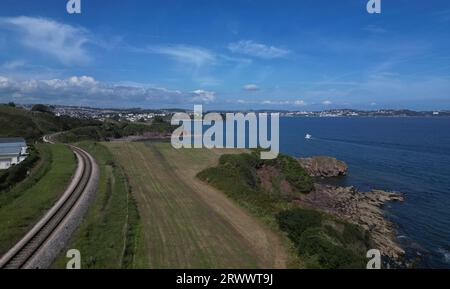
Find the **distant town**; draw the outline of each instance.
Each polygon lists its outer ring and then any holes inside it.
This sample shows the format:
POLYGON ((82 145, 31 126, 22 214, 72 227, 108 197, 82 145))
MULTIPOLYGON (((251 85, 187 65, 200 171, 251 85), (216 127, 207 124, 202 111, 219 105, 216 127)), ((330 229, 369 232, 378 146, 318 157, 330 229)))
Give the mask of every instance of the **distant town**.
MULTIPOLYGON (((48 105, 56 116, 67 116, 84 119, 94 119, 102 121, 112 119, 117 121, 144 122, 150 121, 156 117, 170 117, 177 112, 183 112, 192 115, 194 110, 173 108, 175 109, 152 109, 130 108, 125 109, 113 108, 101 108, 55 105, 48 105)), ((331 109, 322 111, 299 111, 277 110, 250 110, 241 112, 270 113, 278 112, 283 117, 450 117, 450 110, 428 111, 416 111, 403 109, 401 110, 389 109, 369 110, 371 111, 351 109, 331 109)), ((208 112, 216 112, 220 113, 237 112, 229 110, 216 110, 208 112)), ((29 104, 25 105, 17 105, 29 110, 34 106, 29 104)))

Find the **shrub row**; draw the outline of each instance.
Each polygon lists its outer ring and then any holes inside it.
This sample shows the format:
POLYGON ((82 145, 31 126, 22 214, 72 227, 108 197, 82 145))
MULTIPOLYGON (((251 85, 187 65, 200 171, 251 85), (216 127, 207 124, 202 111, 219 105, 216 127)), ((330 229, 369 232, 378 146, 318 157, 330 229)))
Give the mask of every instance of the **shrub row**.
POLYGON ((40 157, 39 153, 32 145, 29 149, 29 155, 24 161, 19 164, 12 166, 7 170, 3 171, 0 175, 0 192, 7 191, 9 190, 18 183, 25 179, 28 175, 29 172, 38 161, 39 161, 40 157))
POLYGON ((279 212, 276 217, 280 228, 288 234, 288 236, 297 248, 298 252, 306 262, 308 268, 314 268, 338 269, 347 268, 364 268, 365 262, 365 253, 369 247, 369 236, 354 225, 340 221, 334 220, 329 216, 324 215, 316 211, 299 208, 279 212))

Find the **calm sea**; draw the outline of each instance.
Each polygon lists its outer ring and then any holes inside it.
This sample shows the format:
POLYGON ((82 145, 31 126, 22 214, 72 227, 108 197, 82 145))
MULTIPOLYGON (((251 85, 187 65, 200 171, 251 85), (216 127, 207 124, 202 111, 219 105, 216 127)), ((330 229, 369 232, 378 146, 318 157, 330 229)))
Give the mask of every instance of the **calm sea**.
POLYGON ((413 258, 419 255, 421 260, 420 267, 435 268, 450 268, 450 118, 282 118, 280 122, 280 141, 281 151, 294 157, 321 155, 333 156, 346 162, 349 166, 349 175, 338 180, 338 184, 355 186, 361 190, 379 189, 402 192, 406 197, 405 203, 391 203, 386 207, 387 215, 398 227, 398 240, 407 251, 408 257, 413 258), (313 136, 309 141, 304 138, 307 133, 313 136))

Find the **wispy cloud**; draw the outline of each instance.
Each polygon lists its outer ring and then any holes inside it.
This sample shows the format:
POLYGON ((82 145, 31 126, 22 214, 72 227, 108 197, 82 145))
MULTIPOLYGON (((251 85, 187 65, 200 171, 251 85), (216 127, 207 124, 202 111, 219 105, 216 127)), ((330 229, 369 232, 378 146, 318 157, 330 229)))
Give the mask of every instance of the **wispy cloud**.
POLYGON ((161 54, 170 57, 179 62, 185 63, 192 64, 199 67, 208 64, 213 64, 217 62, 216 54, 207 49, 199 47, 183 45, 161 45, 157 46, 148 46, 144 49, 139 50, 145 52, 157 54, 161 54))
POLYGON ((169 45, 150 45, 143 48, 132 48, 132 51, 142 53, 147 53, 164 55, 171 58, 175 61, 185 64, 190 64, 200 68, 201 67, 211 65, 217 65, 229 63, 241 65, 247 65, 252 63, 251 59, 235 57, 219 53, 203 47, 181 44, 171 44, 169 45))
POLYGON ((260 90, 259 86, 258 86, 255 84, 248 84, 246 85, 242 88, 246 91, 252 92, 257 91, 258 91, 260 90))
POLYGON ((64 64, 83 63, 91 60, 84 46, 90 40, 89 33, 86 29, 69 25, 45 18, 39 18, 22 16, 16 17, 4 17, 0 18, 0 28, 11 30, 20 43, 29 49, 37 51, 48 55, 54 57, 64 64))
POLYGON ((27 64, 26 63, 24 60, 14 60, 6 62, 0 66, 2 69, 11 70, 12 70, 23 67, 27 64))
POLYGON ((209 103, 215 101, 215 92, 202 90, 197 90, 190 92, 185 92, 158 87, 133 84, 112 84, 99 81, 89 76, 75 76, 64 79, 51 79, 45 80, 41 79, 21 80, 0 76, 0 102, 11 101, 11 100, 22 103, 38 102, 51 103, 77 104, 101 106, 117 105, 132 106, 137 105, 146 107, 156 105, 177 105, 181 103, 209 103))
POLYGON ((295 106, 305 106, 308 104, 303 100, 265 100, 259 103, 265 105, 286 106, 292 105, 295 106))
POLYGON ((228 48, 231 52, 260 58, 267 59, 281 58, 286 56, 291 52, 285 49, 267 45, 265 44, 255 42, 251 40, 241 40, 241 41, 228 44, 228 48))
POLYGON ((367 25, 364 29, 366 31, 377 34, 386 33, 387 31, 387 30, 381 27, 376 25, 370 24, 371 25, 367 25))

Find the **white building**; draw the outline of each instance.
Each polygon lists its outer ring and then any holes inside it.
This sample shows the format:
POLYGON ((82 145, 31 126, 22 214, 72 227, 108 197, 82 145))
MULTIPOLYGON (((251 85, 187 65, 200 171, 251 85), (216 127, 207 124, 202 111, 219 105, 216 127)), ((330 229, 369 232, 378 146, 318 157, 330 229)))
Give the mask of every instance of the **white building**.
POLYGON ((27 146, 25 140, 22 138, 0 138, 0 170, 8 169, 13 165, 19 164, 21 162, 26 159, 27 155, 28 155, 27 150, 27 146))

